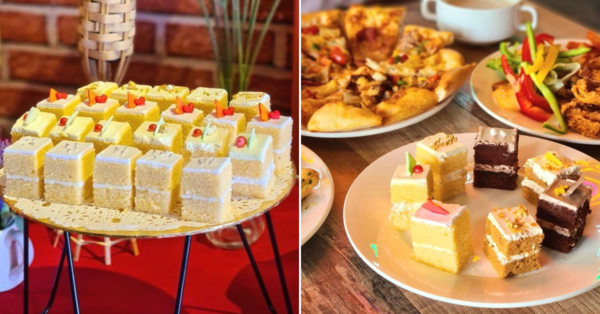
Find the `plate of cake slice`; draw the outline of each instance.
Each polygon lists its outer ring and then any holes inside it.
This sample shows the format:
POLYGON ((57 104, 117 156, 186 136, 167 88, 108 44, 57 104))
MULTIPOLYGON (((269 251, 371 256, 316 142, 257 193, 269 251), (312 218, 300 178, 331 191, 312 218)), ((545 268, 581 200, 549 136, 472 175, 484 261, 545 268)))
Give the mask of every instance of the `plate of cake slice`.
POLYGON ((477 133, 451 135, 439 133, 394 150, 375 161, 358 176, 348 192, 344 207, 344 222, 349 241, 363 261, 384 278, 407 290, 435 300, 467 306, 502 308, 533 306, 567 299, 599 286, 598 271, 600 267, 600 196, 596 193, 600 178, 600 164, 591 157, 569 147, 546 140, 521 135, 514 129, 480 127, 477 133))

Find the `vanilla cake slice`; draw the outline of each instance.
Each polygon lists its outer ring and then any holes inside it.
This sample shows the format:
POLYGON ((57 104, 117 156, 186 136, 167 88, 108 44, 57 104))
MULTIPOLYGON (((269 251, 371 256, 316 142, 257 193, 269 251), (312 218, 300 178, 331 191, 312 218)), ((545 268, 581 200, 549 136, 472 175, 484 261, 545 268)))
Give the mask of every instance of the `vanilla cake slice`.
POLYGON ((119 145, 111 145, 95 156, 94 168, 93 185, 94 205, 101 207, 129 210, 133 208, 134 198, 134 189, 135 165, 138 158, 142 156, 141 151, 134 147, 119 145))
POLYGON ((204 157, 202 158, 192 158, 188 164, 184 167, 181 180, 182 219, 212 224, 216 224, 223 223, 233 218, 231 202, 232 168, 230 158, 224 157, 204 157))
POLYGON ((13 197, 20 197, 32 199, 39 199, 43 198, 44 186, 43 176, 45 155, 53 146, 52 141, 48 138, 39 138, 26 136, 6 148, 3 155, 4 161, 4 168, 6 179, 6 195, 13 197))
POLYGON ((282 172, 291 162, 290 154, 291 150, 293 121, 291 117, 279 116, 278 114, 274 117, 268 117, 266 122, 259 116, 253 117, 248 123, 246 127, 248 129, 255 129, 256 133, 272 135, 273 140, 273 144, 275 164, 276 168, 275 172, 278 174, 282 172))
POLYGON ((151 150, 136 160, 135 177, 135 211, 157 214, 162 214, 175 213, 176 204, 179 199, 180 185, 181 176, 183 165, 183 156, 172 152, 156 150, 151 150))
POLYGON ((231 160, 233 168, 233 195, 257 198, 265 198, 271 190, 275 181, 274 169, 273 140, 271 135, 247 133, 241 133, 236 141, 230 148, 229 156, 231 160))
POLYGON ((229 107, 235 107, 236 112, 243 113, 248 121, 259 114, 258 106, 260 102, 266 109, 270 111, 271 105, 270 98, 269 94, 262 92, 239 92, 233 96, 229 104, 229 107))
POLYGON ((79 205, 83 203, 85 199, 92 196, 92 178, 95 153, 93 144, 80 142, 66 141, 62 141, 57 145, 46 153, 44 169, 45 198, 47 202, 75 205, 79 205))

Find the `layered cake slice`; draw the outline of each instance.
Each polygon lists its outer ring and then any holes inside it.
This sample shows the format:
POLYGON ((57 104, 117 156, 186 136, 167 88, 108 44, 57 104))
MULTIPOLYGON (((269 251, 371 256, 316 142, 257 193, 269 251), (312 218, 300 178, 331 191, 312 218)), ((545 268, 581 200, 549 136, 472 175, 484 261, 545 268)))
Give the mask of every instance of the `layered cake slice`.
POLYGON ((101 207, 129 210, 133 208, 134 202, 134 183, 135 165, 138 158, 142 156, 141 151, 134 147, 118 145, 111 145, 97 155, 94 164, 93 187, 94 205, 101 207))
POLYGON ((410 153, 406 152, 406 164, 398 166, 391 180, 391 196, 392 208, 390 218, 395 228, 401 230, 407 230, 410 226, 410 218, 432 195, 432 174, 429 165, 418 165, 410 153))
POLYGON ((435 267, 442 270, 453 273, 458 273, 462 267, 466 264, 473 252, 471 232, 470 212, 465 206, 453 204, 445 204, 441 202, 428 200, 417 210, 411 218, 410 225, 413 249, 413 258, 418 261, 435 267))
POLYGON ((87 134, 93 130, 95 124, 92 118, 86 117, 78 117, 78 111, 74 111, 70 116, 61 117, 56 125, 51 130, 48 135, 55 145, 64 140, 76 141, 83 142, 87 134))
POLYGON ((160 150, 169 151, 177 153, 180 153, 182 149, 183 143, 182 129, 180 125, 165 123, 162 118, 157 122, 153 122, 147 121, 142 123, 138 129, 134 132, 133 137, 134 145, 140 149, 144 154, 150 150, 160 150))
POLYGON ((579 179, 581 175, 580 166, 576 164, 571 160, 560 153, 555 151, 549 151, 542 155, 528 159, 524 165, 525 173, 525 177, 521 184, 522 186, 522 196, 532 204, 537 205, 539 197, 556 179, 572 180, 575 181, 579 179))
POLYGON ((181 125, 184 139, 188 136, 193 128, 197 126, 200 126, 204 118, 204 113, 200 110, 195 108, 192 103, 185 105, 182 99, 178 97, 176 100, 175 104, 171 105, 167 110, 163 111, 161 115, 166 123, 177 124, 181 125))
POLYGON ((228 94, 226 90, 218 88, 211 88, 199 87, 192 91, 188 97, 187 97, 186 101, 193 103, 196 108, 202 111, 206 114, 211 112, 215 107, 215 101, 219 101, 222 105, 228 103, 228 94))
POLYGON ((453 135, 449 135, 444 133, 440 133, 426 138, 417 144, 416 153, 416 158, 419 163, 423 165, 430 165, 433 176, 433 198, 440 201, 444 201, 465 192, 467 157, 467 150, 466 146, 458 142, 457 138, 453 135))
POLYGON ((146 95, 153 87, 148 85, 137 84, 133 81, 129 81, 128 83, 121 86, 117 89, 113 91, 110 96, 115 99, 121 104, 127 103, 128 99, 128 95, 131 94, 135 99, 139 99, 146 96, 146 95))
POLYGON ((485 127, 479 127, 474 148, 474 179, 473 186, 483 188, 490 188, 506 190, 513 190, 517 187, 518 171, 518 134, 516 129, 505 129, 485 127))
POLYGON ((234 144, 238 134, 244 132, 246 128, 247 121, 244 114, 239 113, 235 113, 235 109, 233 107, 225 109, 217 105, 217 109, 206 115, 202 124, 205 125, 209 122, 214 126, 221 128, 225 128, 229 131, 230 137, 230 144, 234 144))
POLYGON ((116 99, 110 98, 105 94, 100 95, 96 95, 93 91, 88 91, 89 96, 87 100, 80 104, 76 106, 76 110, 78 110, 80 116, 85 117, 89 117, 93 119, 95 123, 97 123, 103 120, 107 120, 109 117, 113 116, 119 106, 119 103, 116 99))
POLYGON ((53 114, 41 111, 33 106, 31 109, 15 122, 10 131, 12 143, 18 141, 22 136, 43 137, 47 137, 52 128, 56 125, 57 121, 56 116, 53 114))
POLYGON ((222 128, 218 128, 209 124, 204 127, 200 127, 193 129, 186 139, 184 143, 183 153, 185 160, 189 160, 190 158, 207 157, 227 157, 229 153, 229 133, 228 129, 222 128))
POLYGON ((511 277, 541 268, 539 260, 539 255, 544 235, 542 230, 533 217, 529 215, 525 207, 520 205, 516 207, 504 209, 495 209, 489 213, 486 222, 486 237, 484 240, 484 253, 491 264, 501 278, 511 277))
POLYGON ((95 155, 94 146, 90 143, 67 141, 62 141, 46 153, 44 170, 45 198, 48 202, 75 205, 79 205, 83 203, 85 199, 92 196, 93 186, 92 178, 95 155))
POLYGON ((93 144, 97 153, 101 152, 110 145, 122 145, 131 146, 133 143, 131 126, 125 122, 112 121, 112 117, 107 120, 103 120, 94 126, 94 129, 85 137, 85 141, 93 144))
POLYGON ((120 122, 128 122, 133 130, 137 130, 142 123, 146 121, 158 121, 160 118, 160 110, 157 103, 145 100, 143 97, 135 97, 134 94, 128 93, 128 100, 116 109, 114 116, 114 120, 120 122))
POLYGON ((250 120, 255 116, 259 115, 258 105, 261 104, 268 110, 270 111, 271 106, 269 94, 262 92, 239 92, 233 96, 231 102, 229 103, 229 107, 234 107, 236 111, 245 115, 246 120, 250 120))
POLYGON ((257 133, 271 135, 273 141, 276 171, 277 174, 281 173, 291 162, 290 154, 291 150, 292 134, 293 121, 291 117, 281 116, 278 111, 269 112, 266 108, 259 105, 259 109, 260 115, 253 117, 248 123, 246 127, 248 129, 255 129, 257 133))
POLYGON ((184 167, 181 182, 182 216, 183 219, 211 224, 216 224, 223 223, 233 218, 231 203, 232 166, 229 158, 225 157, 216 158, 212 157, 204 158, 192 158, 188 164, 184 167))
POLYGON ((82 101, 78 95, 69 95, 66 93, 60 93, 53 89, 50 89, 50 94, 48 98, 41 101, 37 103, 36 107, 41 111, 51 113, 55 115, 57 119, 59 119, 64 116, 69 116, 75 111, 75 107, 82 101))
POLYGON ((96 95, 107 95, 107 97, 110 97, 112 92, 120 87, 116 83, 99 81, 87 85, 78 89, 77 90, 77 94, 82 101, 88 100, 89 95, 89 91, 91 91, 96 95))
POLYGON ((557 179, 539 197, 536 220, 543 230, 544 234, 544 238, 542 245, 560 252, 569 253, 581 238, 586 224, 586 218, 591 212, 590 208, 591 190, 583 185, 583 177, 576 182, 557 179))
POLYGON ((184 102, 189 94, 189 88, 181 86, 176 86, 169 84, 164 85, 154 86, 146 95, 146 99, 157 103, 159 107, 161 112, 167 110, 171 105, 175 103, 177 97, 180 97, 184 102))
POLYGON ((243 196, 255 198, 265 198, 271 190, 275 182, 273 150, 273 140, 270 135, 260 134, 255 134, 254 130, 250 133, 241 133, 237 138, 235 144, 230 147, 230 156, 233 168, 233 196, 243 196))
POLYGON ((157 214, 163 214, 174 213, 176 203, 179 199, 181 175, 183 166, 183 156, 167 151, 151 150, 136 160, 135 177, 135 211, 157 214))
POLYGON ((4 169, 6 177, 6 195, 14 197, 20 197, 32 199, 42 199, 44 190, 44 183, 43 179, 45 155, 53 146, 52 141, 48 138, 40 138, 25 136, 6 148, 3 155, 4 165, 4 169))

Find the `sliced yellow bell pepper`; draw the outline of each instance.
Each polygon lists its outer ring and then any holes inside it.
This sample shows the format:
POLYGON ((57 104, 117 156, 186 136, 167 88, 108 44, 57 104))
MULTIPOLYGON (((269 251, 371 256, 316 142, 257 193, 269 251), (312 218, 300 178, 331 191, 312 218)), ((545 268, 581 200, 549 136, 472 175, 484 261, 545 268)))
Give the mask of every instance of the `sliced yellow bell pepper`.
POLYGON ((550 48, 541 68, 535 77, 535 81, 539 84, 543 83, 544 80, 548 74, 552 69, 560 51, 560 45, 552 45, 550 48))
POLYGON ((541 44, 537 46, 535 61, 532 65, 525 63, 523 66, 526 74, 529 74, 534 73, 540 70, 544 62, 543 54, 544 52, 544 46, 545 45, 541 44))

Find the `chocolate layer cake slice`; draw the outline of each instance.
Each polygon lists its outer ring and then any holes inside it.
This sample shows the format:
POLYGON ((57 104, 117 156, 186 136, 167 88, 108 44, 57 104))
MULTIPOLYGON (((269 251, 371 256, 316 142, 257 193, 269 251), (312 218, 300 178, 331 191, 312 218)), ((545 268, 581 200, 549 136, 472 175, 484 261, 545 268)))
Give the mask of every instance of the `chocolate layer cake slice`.
POLYGON ((574 247, 582 236, 585 227, 587 215, 591 212, 590 208, 591 190, 581 184, 583 181, 583 177, 576 182, 564 180, 557 180, 546 189, 539 199, 536 218, 537 222, 542 228, 545 236, 542 244, 547 247, 565 253, 569 253, 574 247))
POLYGON ((506 190, 513 190, 517 187, 518 169, 518 134, 516 129, 507 129, 484 127, 479 127, 474 148, 475 153, 474 156, 475 161, 474 172, 474 186, 482 188, 492 188, 506 190))
POLYGON ((532 204, 537 205, 539 196, 557 179, 570 180, 577 181, 581 175, 580 166, 567 157, 556 151, 549 151, 544 154, 528 159, 524 165, 525 177, 521 184, 522 186, 522 196, 532 204))

